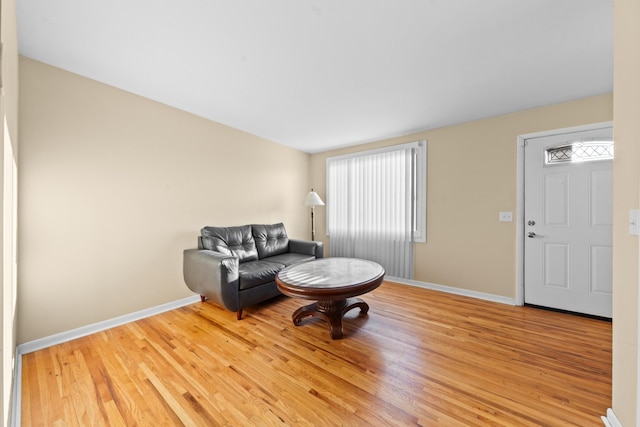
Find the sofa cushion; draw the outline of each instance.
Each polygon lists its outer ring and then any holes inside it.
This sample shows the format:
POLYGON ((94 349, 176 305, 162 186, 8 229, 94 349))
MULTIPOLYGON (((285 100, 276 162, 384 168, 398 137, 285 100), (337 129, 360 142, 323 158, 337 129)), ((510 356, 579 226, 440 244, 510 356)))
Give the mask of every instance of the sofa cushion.
POLYGON ((289 266, 297 263, 311 261, 317 259, 312 255, 307 255, 296 253, 285 253, 269 257, 264 259, 264 261, 274 262, 282 264, 289 266))
POLYGON ((262 259, 288 252, 289 250, 289 240, 283 223, 276 223, 278 224, 264 225, 260 225, 254 224, 251 226, 253 235, 258 253, 259 259, 262 259))
POLYGON ((265 284, 266 283, 273 282, 277 273, 286 266, 283 264, 258 260, 239 265, 239 289, 244 290, 265 284))
POLYGON ((201 230, 202 238, 202 244, 205 249, 216 251, 225 254, 234 256, 238 258, 240 263, 256 260, 258 259, 258 253, 252 233, 250 224, 245 226, 229 227, 205 227, 201 230))

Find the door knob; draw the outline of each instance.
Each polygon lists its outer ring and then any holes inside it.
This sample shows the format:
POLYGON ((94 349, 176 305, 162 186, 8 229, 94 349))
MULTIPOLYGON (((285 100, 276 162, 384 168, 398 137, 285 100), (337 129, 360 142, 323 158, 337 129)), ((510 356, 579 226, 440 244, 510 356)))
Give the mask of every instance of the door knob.
POLYGON ((527 237, 532 238, 534 238, 536 235, 536 233, 532 232, 528 232, 527 237))

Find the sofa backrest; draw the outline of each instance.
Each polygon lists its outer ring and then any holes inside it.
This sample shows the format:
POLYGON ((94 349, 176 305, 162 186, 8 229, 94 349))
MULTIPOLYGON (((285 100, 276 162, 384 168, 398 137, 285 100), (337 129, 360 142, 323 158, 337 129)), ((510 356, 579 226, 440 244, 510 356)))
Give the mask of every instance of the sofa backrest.
POLYGON ((276 224, 265 225, 255 224, 251 225, 253 236, 258 253, 260 259, 280 254, 289 252, 289 240, 283 223, 278 223, 276 224))
POLYGON ((246 226, 224 227, 205 227, 201 229, 202 243, 204 249, 212 250, 237 257, 240 263, 258 259, 258 252, 252 232, 251 224, 246 226))

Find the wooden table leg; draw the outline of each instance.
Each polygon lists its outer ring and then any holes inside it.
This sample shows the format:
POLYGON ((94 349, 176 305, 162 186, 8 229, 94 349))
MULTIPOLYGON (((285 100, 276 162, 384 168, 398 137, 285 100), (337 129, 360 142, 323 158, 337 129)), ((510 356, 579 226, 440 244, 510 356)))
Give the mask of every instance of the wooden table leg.
POLYGON ((295 326, 300 326, 302 318, 309 316, 321 317, 330 323, 330 334, 332 339, 339 339, 343 337, 343 333, 342 320, 345 313, 357 307, 361 310, 360 314, 367 314, 369 307, 367 303, 360 298, 348 298, 348 299, 325 301, 319 301, 300 308, 295 311, 292 317, 293 322, 295 326))

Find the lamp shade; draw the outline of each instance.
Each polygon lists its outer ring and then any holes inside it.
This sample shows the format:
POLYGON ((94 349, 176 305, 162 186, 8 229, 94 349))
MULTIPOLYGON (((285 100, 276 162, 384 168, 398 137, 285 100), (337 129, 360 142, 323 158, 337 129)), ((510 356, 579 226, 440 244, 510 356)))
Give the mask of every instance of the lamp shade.
POLYGON ((325 204, 316 192, 311 189, 311 190, 306 196, 303 203, 304 206, 320 206, 325 205, 325 204))

